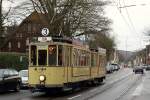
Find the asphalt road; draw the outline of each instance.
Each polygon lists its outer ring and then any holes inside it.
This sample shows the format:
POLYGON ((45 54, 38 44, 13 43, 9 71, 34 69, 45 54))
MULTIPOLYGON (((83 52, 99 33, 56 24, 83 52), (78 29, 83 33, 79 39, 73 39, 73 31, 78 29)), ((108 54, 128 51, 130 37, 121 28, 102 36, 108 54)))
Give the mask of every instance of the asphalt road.
POLYGON ((121 100, 150 100, 150 71, 146 71, 144 76, 142 76, 139 82, 130 89, 130 92, 129 90, 127 94, 123 96, 121 100))
MULTIPOLYGON (((83 89, 76 91, 72 93, 64 93, 66 92, 55 94, 57 95, 46 95, 43 93, 36 93, 32 94, 29 90, 22 90, 19 92, 12 92, 12 91, 5 93, 0 94, 0 100, 88 100, 119 100, 121 96, 126 89, 126 87, 129 87, 130 89, 130 84, 133 88, 135 85, 136 84, 140 82, 138 81, 142 81, 142 76, 140 75, 134 75, 131 69, 121 69, 121 70, 112 74, 107 75, 107 77, 105 82, 106 83, 101 85, 93 87, 86 87, 83 89), (117 98, 119 99, 116 99, 117 98)), ((126 98, 123 99, 126 100, 126 98)))
POLYGON ((130 89, 131 88, 139 81, 141 80, 141 75, 133 75, 129 77, 128 77, 123 80, 120 81, 115 84, 112 84, 114 85, 105 91, 99 94, 98 94, 95 96, 89 99, 92 100, 123 100, 121 99, 130 89))
POLYGON ((89 99, 90 100, 150 100, 150 84, 149 86, 150 82, 150 71, 145 71, 145 74, 143 75, 138 75, 140 74, 133 75, 117 83, 110 88, 105 91, 105 92, 98 94, 95 96, 89 99))

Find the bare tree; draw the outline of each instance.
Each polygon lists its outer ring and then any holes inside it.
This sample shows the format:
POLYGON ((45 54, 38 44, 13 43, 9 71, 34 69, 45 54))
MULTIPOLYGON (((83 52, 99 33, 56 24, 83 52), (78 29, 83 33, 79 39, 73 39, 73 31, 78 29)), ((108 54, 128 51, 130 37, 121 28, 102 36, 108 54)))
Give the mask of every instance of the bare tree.
POLYGON ((110 22, 107 18, 103 16, 104 14, 103 6, 104 7, 109 2, 106 2, 98 0, 29 0, 32 2, 34 9, 38 12, 43 13, 47 15, 47 17, 50 33, 64 34, 68 36, 71 36, 82 35, 86 32, 90 30, 102 30, 107 28, 110 23, 110 22))
POLYGON ((91 40, 89 40, 89 44, 91 48, 95 48, 100 47, 105 48, 107 51, 107 61, 111 60, 110 59, 111 54, 114 52, 114 47, 116 46, 114 37, 112 37, 107 33, 103 32, 103 34, 101 31, 97 31, 96 33, 94 31, 92 32, 96 34, 94 34, 93 37, 93 39, 91 40))
MULTIPOLYGON (((22 3, 17 0, 0 0, 0 50, 9 39, 10 38, 12 38, 12 36, 8 36, 11 34, 9 33, 8 35, 7 33, 8 37, 7 35, 6 37, 5 30, 5 26, 12 26, 16 25, 20 22, 27 16, 32 12, 33 12, 33 7, 31 2, 30 1, 26 1, 22 2, 22 3), (6 3, 8 2, 15 6, 12 6, 11 5, 7 8, 4 8, 3 6, 4 2, 6 3)), ((13 32, 14 31, 10 32, 13 33, 13 32)))
MULTIPOLYGON (((46 19, 48 23, 48 27, 50 31, 50 33, 64 34, 68 36, 77 36, 85 34, 92 34, 89 32, 95 30, 104 31, 108 31, 109 29, 110 20, 108 18, 104 17, 104 11, 103 7, 109 3, 107 2, 106 2, 98 0, 23 0, 25 1, 18 5, 17 5, 13 8, 11 8, 5 17, 6 24, 11 23, 15 21, 17 22, 22 21, 22 19, 29 15, 34 10, 40 13, 42 13, 46 15, 46 19), (7 22, 6 20, 7 18, 7 22)), ((0 22, 4 23, 4 20, 0 22)), ((3 26, 1 23, 0 24, 0 26, 3 26)), ((10 2, 15 1, 13 0, 10 2)), ((0 0, 3 1, 5 0, 0 0)), ((7 0, 9 1, 11 0, 7 0)))
MULTIPOLYGON (((3 36, 4 38, 3 33, 4 35, 4 22, 6 18, 7 20, 7 17, 10 11, 10 8, 6 13, 3 8, 3 3, 5 0, 0 0, 0 43, 2 43, 4 40, 3 36)), ((6 1, 12 2, 11 0, 8 0, 6 1)), ((2 44, 0 44, 0 45, 1 45, 2 44)))
MULTIPOLYGON (((11 10, 8 15, 7 19, 6 23, 7 21, 7 24, 11 24, 13 22, 10 22, 15 20, 18 24, 19 23, 30 14, 32 13, 34 9, 33 8, 32 4, 29 0, 25 0, 21 2, 14 6, 11 10)), ((17 3, 17 0, 16 1, 17 3)))

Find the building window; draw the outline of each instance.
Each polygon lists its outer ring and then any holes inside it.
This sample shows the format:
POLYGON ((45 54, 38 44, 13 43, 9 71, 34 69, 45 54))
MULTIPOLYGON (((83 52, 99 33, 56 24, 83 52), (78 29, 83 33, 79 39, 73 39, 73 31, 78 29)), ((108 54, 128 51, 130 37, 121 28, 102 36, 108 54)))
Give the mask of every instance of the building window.
POLYGON ((21 45, 19 41, 18 43, 18 47, 19 49, 21 45))
POLYGON ((23 36, 21 32, 20 34, 20 38, 24 37, 23 36))
POLYGON ((36 31, 37 24, 33 24, 33 32, 37 32, 36 31))
POLYGON ((11 42, 8 43, 8 48, 11 49, 11 42))
POLYGON ((31 24, 28 24, 28 32, 31 32, 32 31, 32 27, 31 24))
POLYGON ((16 37, 19 38, 19 34, 16 34, 16 37))
POLYGON ((29 24, 25 24, 22 26, 22 30, 26 32, 27 32, 27 28, 29 27, 27 27, 28 25, 29 24))
POLYGON ((29 44, 29 38, 27 38, 26 41, 26 46, 30 45, 29 44))

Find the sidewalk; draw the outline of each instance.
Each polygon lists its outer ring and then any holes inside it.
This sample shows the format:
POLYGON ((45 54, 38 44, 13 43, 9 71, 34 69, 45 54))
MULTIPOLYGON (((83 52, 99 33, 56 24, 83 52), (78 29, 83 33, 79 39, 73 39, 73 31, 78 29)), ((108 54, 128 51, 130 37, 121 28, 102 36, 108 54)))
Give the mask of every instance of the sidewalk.
POLYGON ((130 100, 150 100, 150 71, 147 72, 146 70, 145 75, 145 77, 144 75, 141 82, 136 88, 136 90, 135 88, 131 95, 132 97, 132 99, 130 100))

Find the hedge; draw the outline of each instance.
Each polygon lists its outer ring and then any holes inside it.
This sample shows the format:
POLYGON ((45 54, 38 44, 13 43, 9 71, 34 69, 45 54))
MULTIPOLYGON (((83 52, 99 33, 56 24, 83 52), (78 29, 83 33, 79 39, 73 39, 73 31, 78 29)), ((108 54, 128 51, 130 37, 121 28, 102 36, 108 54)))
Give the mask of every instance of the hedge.
POLYGON ((27 69, 28 67, 28 58, 27 54, 19 53, 12 53, 4 52, 0 52, 0 68, 10 68, 18 70, 18 71, 23 69, 27 69))

